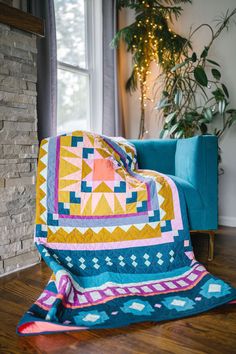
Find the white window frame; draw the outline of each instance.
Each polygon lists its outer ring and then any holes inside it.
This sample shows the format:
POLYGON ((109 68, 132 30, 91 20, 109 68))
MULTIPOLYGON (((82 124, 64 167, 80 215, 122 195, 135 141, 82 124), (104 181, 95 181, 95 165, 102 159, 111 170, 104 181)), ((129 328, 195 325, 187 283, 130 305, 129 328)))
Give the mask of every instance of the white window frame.
POLYGON ((103 41, 102 18, 102 0, 86 0, 87 6, 87 10, 92 15, 87 17, 88 21, 91 20, 92 23, 88 23, 87 27, 88 41, 88 61, 90 69, 90 122, 89 126, 90 130, 94 131, 101 134, 102 132, 103 103, 103 41), (90 34, 90 28, 93 31, 90 34))
POLYGON ((57 65, 58 69, 65 70, 74 73, 78 73, 87 76, 89 80, 89 120, 87 123, 88 130, 101 134, 102 132, 103 100, 103 44, 102 40, 103 36, 102 29, 102 0, 85 0, 85 33, 86 39, 85 39, 87 63, 88 68, 84 68, 59 61, 57 61, 57 65))

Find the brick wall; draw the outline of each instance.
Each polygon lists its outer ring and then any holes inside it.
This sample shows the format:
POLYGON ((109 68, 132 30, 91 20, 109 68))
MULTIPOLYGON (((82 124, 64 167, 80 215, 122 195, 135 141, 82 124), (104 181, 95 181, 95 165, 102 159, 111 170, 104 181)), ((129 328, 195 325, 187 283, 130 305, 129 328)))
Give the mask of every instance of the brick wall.
POLYGON ((33 237, 35 206, 35 179, 38 148, 37 131, 36 100, 36 57, 37 53, 36 44, 36 37, 4 25, 0 23, 0 275, 26 267, 39 261, 39 256, 33 243, 33 237))

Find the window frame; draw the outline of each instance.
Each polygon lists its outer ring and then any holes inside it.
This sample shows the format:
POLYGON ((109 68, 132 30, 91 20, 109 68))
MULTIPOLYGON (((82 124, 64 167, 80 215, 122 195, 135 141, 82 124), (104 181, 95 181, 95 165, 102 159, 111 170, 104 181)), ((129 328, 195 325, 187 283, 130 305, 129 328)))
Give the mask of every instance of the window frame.
POLYGON ((57 60, 57 69, 64 70, 72 73, 76 73, 88 77, 89 93, 89 113, 88 111, 89 118, 87 125, 87 129, 98 133, 102 133, 103 98, 103 56, 102 33, 102 0, 85 0, 85 44, 86 66, 84 69, 78 65, 73 65, 57 60))

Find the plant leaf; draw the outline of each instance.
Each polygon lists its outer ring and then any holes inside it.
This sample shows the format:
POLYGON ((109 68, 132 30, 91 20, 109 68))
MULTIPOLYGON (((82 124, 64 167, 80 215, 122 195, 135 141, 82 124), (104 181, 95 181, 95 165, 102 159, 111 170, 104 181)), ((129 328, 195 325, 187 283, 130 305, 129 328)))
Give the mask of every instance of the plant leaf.
POLYGON ((207 125, 205 123, 201 123, 200 128, 201 131, 203 135, 207 133, 208 129, 207 125))
POLYGON ((219 67, 221 67, 219 66, 221 65, 216 62, 212 60, 208 59, 206 59, 208 62, 219 67))
POLYGON ((231 114, 235 114, 236 113, 236 109, 229 109, 225 112, 231 114))
POLYGON ((191 59, 192 58, 189 58, 187 59, 181 63, 178 64, 174 66, 171 70, 171 72, 173 72, 187 64, 191 59))
POLYGON ((176 105, 180 106, 181 104, 181 103, 183 96, 182 90, 178 89, 174 97, 174 101, 176 105))
POLYGON ((165 97, 161 99, 157 104, 156 109, 157 109, 159 110, 164 108, 170 105, 168 102, 168 99, 165 97))
POLYGON ((167 137, 169 133, 170 132, 166 129, 162 129, 159 135, 160 138, 163 139, 167 137))
POLYGON ((212 93, 214 96, 217 102, 219 102, 219 101, 224 99, 225 98, 224 93, 220 88, 215 89, 217 90, 212 91, 212 93))
POLYGON ((169 133, 170 135, 174 133, 178 128, 179 126, 179 122, 175 124, 174 124, 169 131, 169 133))
POLYGON ((207 57, 209 48, 207 47, 206 46, 201 54, 201 58, 206 58, 207 57))
POLYGON ((199 116, 199 114, 197 112, 193 111, 185 113, 184 118, 187 122, 191 122, 197 119, 195 118, 199 116))
POLYGON ((212 111, 210 108, 206 108, 203 113, 204 116, 207 122, 210 122, 212 119, 213 118, 212 111))
POLYGON ((195 52, 193 52, 191 59, 194 63, 195 62, 197 61, 197 56, 195 52))
POLYGON ((227 98, 229 98, 229 93, 227 87, 223 84, 221 85, 224 92, 227 98))
POLYGON ((219 113, 222 114, 224 113, 226 106, 226 101, 224 100, 220 100, 218 104, 219 113))
POLYGON ((228 124, 229 128, 233 125, 231 124, 234 124, 236 121, 236 113, 234 113, 229 119, 229 126, 228 124))
POLYGON ((216 80, 220 80, 221 76, 221 73, 216 69, 212 69, 211 71, 213 76, 216 80))
POLYGON ((175 134, 175 138, 178 139, 182 137, 183 137, 184 133, 184 132, 185 131, 181 130, 179 131, 175 134))
POLYGON ((169 93, 168 92, 164 90, 162 93, 162 94, 164 97, 168 97, 169 93))
POLYGON ((201 116, 201 119, 198 120, 198 122, 201 126, 201 124, 206 122, 206 121, 205 117, 201 116))
POLYGON ((204 67, 198 66, 194 69, 194 76, 196 81, 201 85, 207 87, 208 81, 207 76, 204 69, 202 68, 204 67))
POLYGON ((218 130, 216 127, 214 130, 214 133, 217 137, 221 132, 221 130, 218 130))
POLYGON ((177 111, 170 113, 165 119, 165 121, 166 123, 170 123, 175 116, 177 111))

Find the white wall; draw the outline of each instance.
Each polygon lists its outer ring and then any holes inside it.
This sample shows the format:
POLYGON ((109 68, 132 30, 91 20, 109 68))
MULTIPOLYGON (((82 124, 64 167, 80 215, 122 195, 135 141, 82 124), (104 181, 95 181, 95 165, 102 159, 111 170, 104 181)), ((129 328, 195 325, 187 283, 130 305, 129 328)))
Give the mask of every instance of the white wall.
MULTIPOLYGON (((219 221, 221 225, 236 226, 236 124, 227 132, 225 137, 221 143, 224 173, 219 179, 219 221)), ((229 8, 231 11, 236 5, 236 0, 193 0, 193 5, 183 5, 184 11, 178 22, 174 24, 174 29, 179 33, 187 37, 191 24, 195 27, 202 23, 210 23, 215 27, 214 19, 223 13, 229 8)), ((226 84, 229 90, 232 109, 236 107, 236 25, 233 25, 229 32, 224 32, 215 43, 210 56, 222 65, 222 77, 226 84)), ((124 103, 126 115, 126 135, 130 138, 136 138, 138 134, 139 108, 139 94, 135 93, 132 97, 126 94, 126 99, 124 103)), ((160 126, 160 119, 158 119, 156 112, 149 107, 147 128, 149 137, 158 137, 158 133, 160 126)), ((193 40, 193 44, 196 51, 201 49, 208 42, 209 36, 206 32, 202 32, 201 35, 193 40)), ((127 23, 131 22, 134 15, 130 12, 124 12, 123 17, 127 23)), ((130 63, 129 59, 126 67, 126 71, 124 74, 128 78, 130 63)))

